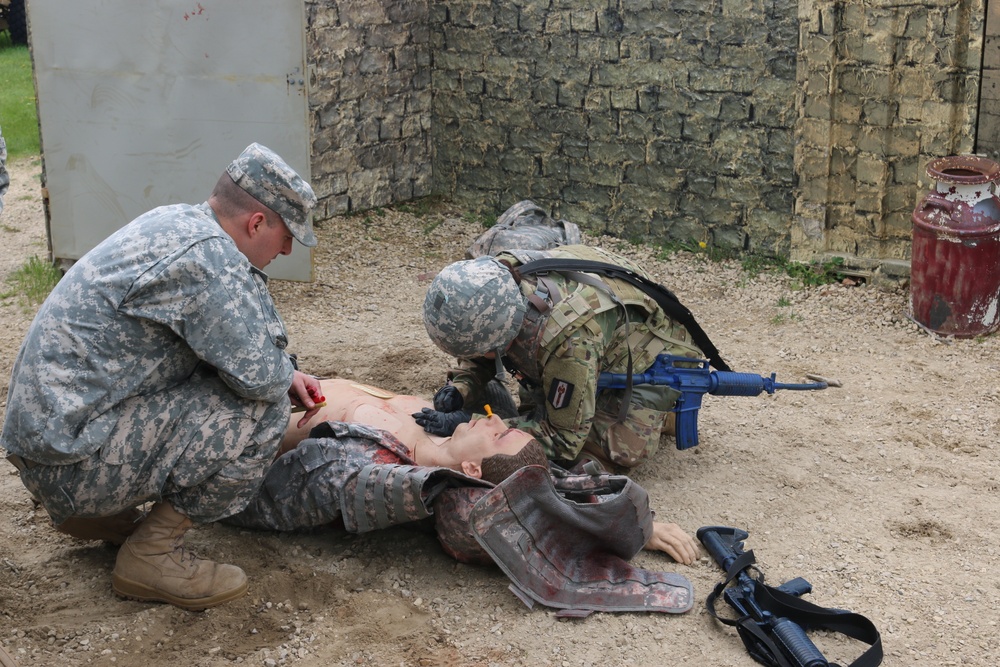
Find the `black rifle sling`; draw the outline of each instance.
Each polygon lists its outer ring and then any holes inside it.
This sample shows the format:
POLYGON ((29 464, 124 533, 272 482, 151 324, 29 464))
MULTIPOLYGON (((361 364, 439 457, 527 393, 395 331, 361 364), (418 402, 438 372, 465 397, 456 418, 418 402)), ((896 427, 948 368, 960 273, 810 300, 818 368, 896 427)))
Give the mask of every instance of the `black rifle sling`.
POLYGON ((864 653, 851 663, 849 667, 875 667, 881 664, 883 657, 880 633, 873 623, 865 616, 843 610, 824 608, 784 592, 774 587, 757 582, 755 598, 762 608, 779 617, 789 618, 804 628, 817 629, 824 629, 840 633, 870 645, 864 653))
POLYGON ((718 370, 731 371, 730 367, 722 359, 719 351, 695 319, 693 315, 668 288, 624 267, 602 262, 564 258, 546 258, 529 262, 516 268, 517 272, 522 275, 542 273, 549 271, 577 271, 587 273, 595 273, 622 280, 636 286, 656 302, 670 318, 682 325, 690 334, 694 343, 702 350, 712 366, 718 370))
MULTIPOLYGON (((883 655, 880 634, 874 624, 865 616, 844 610, 824 608, 768 585, 757 579, 753 579, 753 601, 761 609, 771 614, 774 618, 787 619, 799 625, 803 630, 814 629, 823 629, 837 632, 870 645, 866 651, 847 667, 876 667, 882 663, 883 655)), ((718 584, 706 600, 706 608, 710 615, 726 625, 735 626, 750 655, 756 662, 773 667, 796 667, 785 655, 767 631, 767 624, 748 616, 737 619, 728 619, 719 616, 716 610, 716 600, 742 571, 756 563, 754 553, 750 550, 743 553, 731 564, 724 581, 718 584)), ((834 663, 829 663, 830 667, 839 667, 834 663)))
POLYGON ((786 658, 781 650, 758 621, 749 615, 736 619, 730 619, 719 616, 716 610, 716 602, 718 598, 741 572, 756 562, 752 550, 743 553, 731 564, 724 581, 717 585, 706 599, 706 609, 710 615, 725 625, 734 626, 752 658, 759 663, 771 667, 796 667, 786 658))

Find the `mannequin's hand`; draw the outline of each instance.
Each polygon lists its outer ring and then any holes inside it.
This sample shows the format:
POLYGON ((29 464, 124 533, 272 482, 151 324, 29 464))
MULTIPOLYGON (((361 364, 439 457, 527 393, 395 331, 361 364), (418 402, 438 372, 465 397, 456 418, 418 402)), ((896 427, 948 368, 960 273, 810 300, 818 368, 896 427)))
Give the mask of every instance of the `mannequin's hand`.
POLYGON ((676 523, 664 523, 653 521, 653 533, 644 548, 648 550, 656 550, 664 552, 678 562, 690 566, 699 556, 699 547, 697 541, 685 532, 676 523))

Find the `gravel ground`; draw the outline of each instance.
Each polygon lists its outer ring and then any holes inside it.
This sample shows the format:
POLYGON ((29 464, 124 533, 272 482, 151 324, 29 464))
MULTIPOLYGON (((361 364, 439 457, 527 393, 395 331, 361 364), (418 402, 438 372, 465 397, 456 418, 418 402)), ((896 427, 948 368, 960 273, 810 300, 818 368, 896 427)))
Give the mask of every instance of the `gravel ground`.
MULTIPOLYGON (((785 275, 748 275, 736 262, 709 263, 704 255, 681 253, 661 258, 652 250, 601 238, 586 238, 636 259, 691 307, 735 370, 777 375, 779 381, 797 382, 810 373, 841 381, 842 387, 820 392, 784 392, 752 398, 705 397, 698 448, 679 452, 669 443, 634 476, 647 488, 660 519, 676 521, 692 532, 705 524, 743 527, 770 583, 803 576, 815 587, 808 598, 821 605, 851 609, 872 618, 882 633, 887 665, 994 665, 1000 658, 995 638, 1000 600, 997 495, 1000 337, 947 341, 928 335, 907 318, 907 290, 841 285, 799 288, 785 275)), ((40 666, 391 665, 754 665, 736 636, 710 619, 701 604, 722 573, 707 557, 691 567, 678 566, 660 554, 642 554, 635 560, 643 567, 679 572, 692 580, 699 603, 685 615, 600 614, 565 622, 544 608, 528 609, 507 590, 507 580, 497 569, 455 564, 424 531, 400 528, 358 538, 327 530, 298 536, 258 533, 212 525, 193 531, 190 540, 202 554, 243 566, 251 580, 246 598, 200 614, 117 599, 109 589, 114 550, 60 536, 32 505, 12 466, 0 464, 0 643, 24 666, 40 666)), ((428 340, 419 318, 423 293, 436 271, 461 256, 481 228, 445 204, 421 215, 392 209, 323 223, 312 284, 273 283, 273 291, 304 369, 427 396, 440 384, 448 361, 428 340)), ((0 264, 0 281, 33 254, 45 256, 45 221, 38 193, 39 161, 29 158, 11 164, 13 182, 0 223, 5 242, 0 264)), ((8 299, 0 302, 4 328, 0 373, 5 378, 34 311, 8 299)), ((830 634, 815 637, 830 659, 847 664, 863 646, 830 634)))

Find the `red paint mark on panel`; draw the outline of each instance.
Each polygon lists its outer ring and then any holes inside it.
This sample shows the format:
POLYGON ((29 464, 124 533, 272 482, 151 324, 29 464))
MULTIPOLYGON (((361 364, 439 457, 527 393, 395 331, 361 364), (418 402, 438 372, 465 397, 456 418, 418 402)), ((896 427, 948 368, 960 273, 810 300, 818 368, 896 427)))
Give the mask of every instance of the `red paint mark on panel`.
POLYGON ((196 8, 190 12, 185 12, 183 15, 184 20, 186 21, 196 16, 199 16, 204 14, 206 10, 201 3, 197 3, 196 8))

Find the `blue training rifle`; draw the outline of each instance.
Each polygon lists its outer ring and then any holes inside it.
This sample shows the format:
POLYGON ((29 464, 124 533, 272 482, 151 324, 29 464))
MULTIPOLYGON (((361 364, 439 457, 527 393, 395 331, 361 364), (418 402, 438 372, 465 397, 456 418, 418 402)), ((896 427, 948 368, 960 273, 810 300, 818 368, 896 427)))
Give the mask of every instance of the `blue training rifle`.
MULTIPOLYGON (((792 384, 776 382, 774 373, 767 377, 751 373, 710 370, 708 360, 661 354, 645 372, 631 374, 631 384, 666 385, 680 392, 673 410, 676 414, 676 447, 681 450, 698 445, 697 418, 704 393, 722 396, 756 396, 764 392, 772 395, 777 389, 800 390, 818 390, 827 388, 828 384, 824 382, 792 384)), ((629 374, 604 372, 599 375, 597 386, 599 391, 603 389, 624 389, 631 385, 629 374)))

